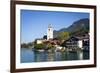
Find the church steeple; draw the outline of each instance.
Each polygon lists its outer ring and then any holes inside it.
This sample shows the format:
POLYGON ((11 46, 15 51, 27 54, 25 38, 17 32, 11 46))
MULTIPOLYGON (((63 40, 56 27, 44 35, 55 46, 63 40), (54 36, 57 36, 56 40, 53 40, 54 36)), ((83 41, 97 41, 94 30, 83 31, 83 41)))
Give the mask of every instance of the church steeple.
POLYGON ((49 23, 48 28, 52 28, 51 23, 50 25, 49 23))
POLYGON ((53 39, 53 29, 51 25, 51 24, 48 25, 47 34, 47 40, 52 39, 53 39))

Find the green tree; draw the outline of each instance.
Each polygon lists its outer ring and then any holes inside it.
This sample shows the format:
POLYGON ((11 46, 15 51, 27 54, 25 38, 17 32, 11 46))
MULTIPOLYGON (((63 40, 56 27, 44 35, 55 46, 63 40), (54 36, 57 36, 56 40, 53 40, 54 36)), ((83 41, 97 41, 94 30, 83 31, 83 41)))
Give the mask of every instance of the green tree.
POLYGON ((34 44, 34 48, 39 49, 44 49, 46 45, 42 43, 43 44, 34 44))
POLYGON ((58 36, 58 39, 62 41, 62 42, 67 39, 69 38, 69 32, 60 32, 58 36))
POLYGON ((54 48, 54 46, 53 45, 49 43, 48 45, 47 43, 47 48, 50 49, 54 48))
POLYGON ((22 43, 24 44, 21 44, 21 48, 28 48, 28 45, 26 43, 22 43))

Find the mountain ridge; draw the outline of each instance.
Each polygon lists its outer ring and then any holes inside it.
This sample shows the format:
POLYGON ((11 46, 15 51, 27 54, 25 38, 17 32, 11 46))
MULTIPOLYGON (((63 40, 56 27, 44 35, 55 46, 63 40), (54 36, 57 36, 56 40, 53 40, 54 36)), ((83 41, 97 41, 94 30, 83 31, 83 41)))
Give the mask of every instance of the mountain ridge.
POLYGON ((60 29, 61 30, 54 30, 54 38, 56 38, 59 34, 61 32, 68 32, 72 35, 80 34, 78 35, 84 34, 89 32, 89 19, 88 18, 85 18, 78 20, 72 23, 69 27, 60 29))

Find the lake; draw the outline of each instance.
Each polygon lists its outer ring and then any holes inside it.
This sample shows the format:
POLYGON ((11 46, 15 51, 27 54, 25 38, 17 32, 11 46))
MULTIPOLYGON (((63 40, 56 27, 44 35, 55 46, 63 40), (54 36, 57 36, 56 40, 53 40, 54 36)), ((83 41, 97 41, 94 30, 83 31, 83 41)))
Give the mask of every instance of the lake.
POLYGON ((49 52, 45 51, 41 52, 37 52, 31 49, 27 49, 23 48, 21 50, 21 63, 25 63, 34 62, 45 62, 49 61, 47 62, 52 61, 63 61, 76 60, 85 60, 89 59, 89 51, 83 51, 69 52, 59 52, 61 51, 57 52, 49 52))

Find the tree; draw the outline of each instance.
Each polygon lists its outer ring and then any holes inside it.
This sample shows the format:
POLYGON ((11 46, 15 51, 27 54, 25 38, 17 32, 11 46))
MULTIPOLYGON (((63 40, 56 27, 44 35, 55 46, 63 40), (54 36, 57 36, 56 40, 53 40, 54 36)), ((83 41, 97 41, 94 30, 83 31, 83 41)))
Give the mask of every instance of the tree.
POLYGON ((44 49, 46 45, 42 43, 40 44, 34 44, 34 48, 39 49, 44 49))
POLYGON ((28 48, 28 45, 26 43, 22 43, 24 44, 21 44, 21 48, 28 48))
POLYGON ((47 46, 48 49, 51 49, 55 47, 50 43, 48 43, 47 46))
POLYGON ((58 38, 62 43, 65 39, 66 41, 69 37, 69 32, 60 32, 58 36, 58 38))

